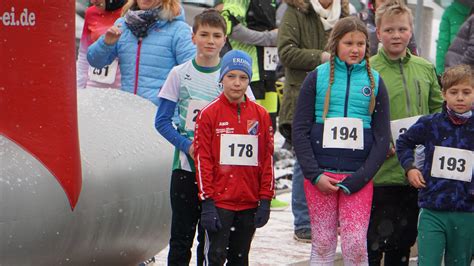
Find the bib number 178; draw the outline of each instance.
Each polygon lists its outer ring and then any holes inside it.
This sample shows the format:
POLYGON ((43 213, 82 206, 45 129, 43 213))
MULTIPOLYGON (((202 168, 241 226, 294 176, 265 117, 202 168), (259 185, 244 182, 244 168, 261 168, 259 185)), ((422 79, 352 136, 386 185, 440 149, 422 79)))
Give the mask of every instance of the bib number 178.
POLYGON ((221 134, 220 139, 220 165, 231 165, 254 166, 258 166, 258 136, 254 135, 232 134, 221 134))

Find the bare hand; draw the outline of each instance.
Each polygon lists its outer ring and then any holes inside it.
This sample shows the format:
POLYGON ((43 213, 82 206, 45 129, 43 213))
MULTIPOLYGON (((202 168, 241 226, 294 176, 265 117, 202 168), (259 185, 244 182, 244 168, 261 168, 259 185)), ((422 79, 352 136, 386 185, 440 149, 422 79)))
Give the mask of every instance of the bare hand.
POLYGON ((386 158, 389 158, 395 155, 395 149, 393 145, 390 145, 390 147, 387 153, 386 158))
POLYGON ((120 24, 116 25, 118 26, 113 26, 110 28, 109 28, 105 34, 104 42, 108 45, 112 45, 116 43, 119 39, 122 33, 120 24))
POLYGON ((407 178, 409 182, 413 187, 418 188, 425 188, 426 186, 426 184, 421 172, 418 169, 414 168, 415 169, 410 169, 407 174, 407 178))
POLYGON ((191 145, 188 152, 192 159, 194 160, 194 147, 192 143, 191 145))
POLYGON ((339 190, 339 187, 335 185, 340 182, 339 181, 339 180, 334 179, 326 175, 322 174, 319 179, 316 185, 320 192, 327 195, 328 194, 333 193, 339 190))

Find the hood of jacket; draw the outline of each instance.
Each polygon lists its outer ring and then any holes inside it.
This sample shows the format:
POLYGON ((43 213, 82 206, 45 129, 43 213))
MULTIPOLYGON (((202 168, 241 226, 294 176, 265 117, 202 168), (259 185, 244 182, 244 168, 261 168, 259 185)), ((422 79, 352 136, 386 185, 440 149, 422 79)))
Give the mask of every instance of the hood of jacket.
POLYGON ((308 12, 311 7, 310 1, 308 0, 284 0, 288 5, 293 7, 299 10, 303 13, 308 13, 308 12))
MULTIPOLYGON (((308 14, 312 9, 313 11, 311 4, 309 0, 284 0, 284 2, 305 14, 308 14)), ((341 18, 349 15, 349 0, 341 0, 341 18)))

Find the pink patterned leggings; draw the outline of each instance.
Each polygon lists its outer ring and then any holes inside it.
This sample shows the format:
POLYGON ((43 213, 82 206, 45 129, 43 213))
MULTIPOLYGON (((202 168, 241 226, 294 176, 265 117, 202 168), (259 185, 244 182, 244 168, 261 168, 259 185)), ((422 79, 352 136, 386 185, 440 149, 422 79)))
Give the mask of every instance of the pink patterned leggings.
MULTIPOLYGON (((347 196, 341 189, 335 193, 327 195, 320 192, 317 186, 313 185, 309 180, 305 179, 304 186, 311 223, 312 241, 312 248, 311 252, 310 265, 321 265, 319 266, 333 265, 337 246, 337 227, 340 226, 340 232, 342 245, 342 253, 345 266, 350 265, 368 265, 367 244, 366 237, 369 223, 373 190, 372 180, 358 192, 347 196)), ((324 174, 334 179, 343 180, 348 174, 338 174, 326 172, 324 174)))

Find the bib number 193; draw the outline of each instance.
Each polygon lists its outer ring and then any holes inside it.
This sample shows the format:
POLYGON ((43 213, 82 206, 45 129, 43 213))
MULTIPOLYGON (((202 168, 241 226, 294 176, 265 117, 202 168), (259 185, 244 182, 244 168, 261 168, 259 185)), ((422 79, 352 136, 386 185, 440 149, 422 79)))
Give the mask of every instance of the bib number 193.
POLYGON ((431 176, 435 177, 455 180, 467 182, 470 182, 472 178, 473 156, 472 152, 468 150, 438 146, 435 146, 433 157, 431 172, 431 176))

